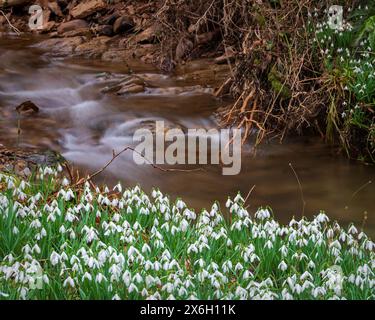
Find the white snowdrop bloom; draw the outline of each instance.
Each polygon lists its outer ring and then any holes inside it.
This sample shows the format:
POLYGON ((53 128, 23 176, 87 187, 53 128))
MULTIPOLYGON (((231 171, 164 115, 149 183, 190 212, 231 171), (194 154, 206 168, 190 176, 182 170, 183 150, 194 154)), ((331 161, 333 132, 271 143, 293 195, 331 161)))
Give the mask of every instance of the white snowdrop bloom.
POLYGON ((115 192, 116 190, 121 193, 122 193, 122 189, 123 191, 122 186, 119 182, 113 189, 115 192))
POLYGON ((47 234, 46 230, 43 228, 42 228, 40 232, 41 237, 45 237, 47 234))
POLYGON ((138 294, 139 290, 138 288, 135 284, 131 283, 128 288, 128 292, 130 293, 135 292, 137 292, 138 294))
POLYGON ((237 272, 241 270, 243 270, 243 265, 242 264, 238 262, 235 267, 235 271, 237 272))
MULTIPOLYGON (((165 214, 167 210, 167 206, 165 204, 161 204, 159 208, 160 212, 163 214, 165 214)), ((167 220, 169 220, 168 218, 167 220)))
POLYGON ((174 287, 173 283, 169 282, 167 282, 162 288, 162 289, 160 290, 165 291, 170 294, 173 292, 174 288, 174 287))
POLYGON ((270 214, 269 210, 267 209, 261 209, 256 212, 255 217, 261 220, 268 219, 269 219, 271 215, 270 214))
POLYGON ((237 213, 240 208, 238 204, 236 203, 234 203, 230 208, 230 212, 232 212, 237 213))
POLYGON ((143 282, 143 278, 138 272, 133 278, 133 280, 134 282, 139 284, 143 282))
POLYGON ((361 240, 363 238, 367 238, 366 234, 362 231, 362 233, 361 231, 358 235, 358 240, 361 240))
POLYGON ((286 257, 288 253, 288 249, 284 244, 281 248, 280 246, 279 252, 280 251, 282 256, 285 257, 286 257))
POLYGON ((67 261, 68 259, 68 257, 66 253, 64 252, 62 252, 60 256, 60 259, 63 261, 67 261))
POLYGON ((128 288, 131 282, 131 273, 127 270, 126 270, 123 275, 122 278, 123 281, 128 288))
POLYGON ((364 246, 366 250, 371 251, 373 251, 375 248, 375 243, 369 240, 366 240, 365 242, 365 246, 364 246))
POLYGON ((290 277, 287 278, 286 282, 289 286, 294 293, 295 288, 295 284, 296 280, 295 279, 295 274, 294 276, 290 277))
POLYGON ((243 204, 244 200, 241 196, 240 194, 236 194, 238 195, 234 198, 234 202, 238 202, 236 203, 241 202, 242 202, 243 204))
POLYGON ((190 254, 191 252, 198 253, 198 249, 196 245, 196 243, 195 245, 194 243, 190 245, 187 250, 187 253, 190 254))
POLYGON ((356 275, 352 274, 348 277, 348 282, 351 283, 353 283, 354 285, 356 277, 354 276, 356 275))
POLYGON ((185 219, 183 219, 180 224, 180 228, 182 232, 186 232, 189 226, 188 220, 187 222, 185 219))
POLYGON ((30 227, 33 228, 37 229, 41 227, 42 226, 40 221, 38 220, 40 219, 36 219, 34 220, 30 223, 30 227))
POLYGON ((228 238, 226 244, 229 248, 230 247, 232 246, 232 242, 231 239, 228 238))
POLYGON ((178 227, 177 229, 177 227, 173 225, 171 229, 171 233, 173 236, 180 231, 178 227))
POLYGON ((65 287, 69 286, 73 288, 75 287, 75 284, 73 279, 72 279, 69 275, 63 283, 63 287, 65 287))
POLYGON ((145 243, 142 248, 142 252, 143 254, 147 253, 151 253, 151 249, 149 245, 146 243, 145 243))
POLYGON ((153 265, 153 269, 156 271, 159 271, 162 267, 161 263, 157 261, 155 261, 153 265))
POLYGON ((82 282, 83 282, 87 279, 88 281, 92 281, 92 277, 90 273, 87 272, 86 271, 82 277, 82 282))
POLYGON ((265 245, 264 248, 272 249, 273 247, 273 243, 269 240, 268 240, 265 245))
POLYGON ((26 244, 22 247, 22 252, 27 254, 31 252, 31 248, 29 244, 28 243, 26 244))
POLYGON ((27 299, 28 289, 28 288, 23 287, 19 289, 20 298, 23 300, 26 300, 27 299))
POLYGON ((329 228, 331 229, 328 229, 327 233, 325 234, 327 234, 327 238, 333 238, 334 237, 334 233, 333 229, 329 228))
POLYGON ((59 227, 59 231, 61 234, 65 234, 66 230, 64 225, 61 225, 60 229, 59 227))
POLYGON ((70 239, 72 240, 76 239, 76 235, 74 231, 72 230, 74 229, 72 229, 69 234, 70 239))
POLYGON ((253 278, 254 277, 252 273, 248 270, 245 270, 242 277, 245 281, 246 280, 250 278, 253 278))
POLYGON ((294 219, 294 216, 289 223, 289 226, 292 227, 294 227, 292 226, 299 223, 294 219))
POLYGON ((288 267, 286 263, 283 261, 278 265, 278 269, 284 272, 285 271, 286 271, 288 267))
POLYGON ((112 298, 113 301, 117 301, 121 300, 120 296, 117 294, 115 294, 112 298))
POLYGON ((228 260, 224 262, 222 266, 222 270, 226 273, 230 271, 231 270, 233 266, 231 261, 229 260, 228 260))
POLYGON ((339 238, 340 241, 344 243, 346 240, 346 236, 345 232, 341 232, 339 238))
POLYGON ((112 207, 118 207, 119 201, 117 198, 114 198, 110 204, 112 207))
POLYGON ((51 175, 55 172, 49 167, 46 167, 43 172, 44 175, 51 175))
POLYGON ((282 299, 285 300, 293 300, 293 296, 290 294, 286 288, 284 288, 281 293, 282 299))
POLYGON ((315 264, 311 259, 309 263, 308 262, 308 267, 311 269, 315 269, 315 264))
POLYGON ((66 186, 70 185, 70 182, 65 176, 62 181, 62 186, 66 187, 66 186))
POLYGON ((39 244, 35 244, 32 249, 31 251, 34 253, 40 254, 41 252, 41 250, 39 246, 37 245, 39 244))
POLYGON ((158 196, 158 194, 156 190, 154 189, 153 188, 151 195, 153 198, 157 198, 158 196))
POLYGON ((303 291, 303 289, 301 285, 297 283, 296 285, 295 283, 294 289, 293 291, 298 295, 302 293, 303 291))
POLYGON ((47 220, 48 221, 50 221, 55 222, 56 220, 55 214, 53 213, 52 213, 48 215, 47 220))
POLYGON ((59 255, 54 251, 53 251, 50 257, 51 264, 54 266, 58 264, 59 263, 61 258, 60 259, 60 255, 59 255))
POLYGON ((75 198, 75 197, 73 192, 70 188, 65 194, 64 198, 67 202, 75 198))
POLYGON ((178 292, 179 297, 183 297, 187 295, 188 294, 187 290, 183 287, 181 287, 178 292))
POLYGON ((305 281, 305 279, 311 279, 309 280, 313 281, 313 276, 307 271, 306 271, 301 275, 300 279, 303 281, 305 281))
POLYGON ((329 246, 329 247, 339 249, 337 250, 341 250, 341 245, 338 240, 334 240, 336 241, 331 242, 329 246))
POLYGON ((198 264, 200 268, 203 268, 205 265, 205 263, 203 259, 201 258, 194 262, 194 265, 197 265, 198 264))
POLYGON ((90 243, 95 240, 98 240, 97 231, 98 230, 95 230, 92 226, 89 230, 89 228, 86 229, 86 239, 87 243, 90 243))
POLYGON ((226 203, 226 207, 228 208, 231 207, 231 206, 233 203, 229 197, 226 203))
POLYGON ((196 218, 196 214, 195 212, 188 209, 185 209, 183 214, 189 219, 191 220, 195 220, 196 218))
POLYGON ((95 282, 100 284, 104 279, 106 282, 106 277, 101 273, 98 273, 95 278, 95 282))
POLYGON ((12 230, 13 234, 16 235, 19 233, 19 228, 18 230, 17 226, 14 226, 12 230))
POLYGON ((317 288, 312 289, 312 294, 314 298, 318 298, 320 296, 325 296, 327 292, 325 291, 327 290, 323 287, 315 287, 317 288))
POLYGON ((348 231, 348 233, 354 235, 358 233, 358 232, 357 228, 353 225, 351 225, 348 231))

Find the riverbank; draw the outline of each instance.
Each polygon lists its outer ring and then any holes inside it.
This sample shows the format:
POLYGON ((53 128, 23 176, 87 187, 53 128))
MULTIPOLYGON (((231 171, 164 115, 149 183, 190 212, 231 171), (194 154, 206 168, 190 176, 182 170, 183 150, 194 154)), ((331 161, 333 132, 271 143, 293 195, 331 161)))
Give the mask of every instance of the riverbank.
POLYGON ((114 189, 94 188, 87 180, 74 185, 68 178, 61 176, 61 169, 44 168, 33 180, 24 181, 5 174, 0 174, 0 254, 3 258, 0 263, 0 299, 230 299, 374 299, 375 276, 373 270, 375 266, 374 243, 360 230, 353 225, 346 229, 332 221, 322 212, 311 221, 292 219, 288 225, 283 225, 274 220, 269 208, 264 208, 250 214, 246 209, 248 200, 238 195, 233 199, 228 199, 225 209, 215 204, 208 210, 197 214, 180 199, 173 203, 159 191, 154 189, 150 197, 138 188, 123 189, 119 183, 114 189), (225 220, 221 214, 228 210, 230 220, 225 220))

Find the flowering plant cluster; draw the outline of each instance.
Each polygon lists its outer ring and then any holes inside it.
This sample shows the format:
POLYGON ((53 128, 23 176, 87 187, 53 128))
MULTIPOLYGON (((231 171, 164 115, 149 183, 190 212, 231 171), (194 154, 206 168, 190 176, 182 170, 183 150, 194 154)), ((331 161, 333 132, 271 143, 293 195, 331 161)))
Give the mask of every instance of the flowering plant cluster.
MULTIPOLYGON (((338 28, 333 28, 325 18, 315 24, 315 32, 314 45, 315 49, 323 60, 324 70, 328 77, 325 82, 329 86, 334 87, 336 94, 331 93, 332 105, 328 109, 328 130, 334 130, 339 131, 344 146, 348 149, 352 146, 356 150, 355 156, 366 160, 370 158, 374 163, 375 159, 375 67, 375 5, 369 0, 369 4, 356 7, 344 7, 345 18, 338 28), (361 149, 367 151, 362 153, 361 149)), ((319 20, 319 15, 316 11, 312 16, 319 20)))
POLYGON ((282 225, 274 220, 269 209, 259 209, 252 217, 246 209, 243 198, 239 195, 225 203, 230 219, 224 219, 218 204, 197 214, 181 200, 173 202, 156 189, 149 197, 138 187, 124 190, 120 184, 111 189, 105 187, 102 191, 86 182, 81 188, 73 187, 66 178, 61 179, 61 169, 44 168, 30 181, 20 180, 10 175, 0 174, 0 299, 375 299, 375 284, 375 245, 367 236, 352 225, 346 230, 333 222, 321 211, 312 221, 292 219, 288 225, 282 225))

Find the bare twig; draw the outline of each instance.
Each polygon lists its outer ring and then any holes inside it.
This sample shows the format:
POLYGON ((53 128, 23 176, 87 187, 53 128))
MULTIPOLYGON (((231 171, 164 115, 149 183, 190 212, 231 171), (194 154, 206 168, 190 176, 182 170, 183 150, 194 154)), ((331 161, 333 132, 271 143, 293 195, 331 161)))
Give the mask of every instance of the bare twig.
POLYGON ((163 168, 154 164, 153 162, 148 159, 143 155, 132 147, 128 146, 116 154, 114 150, 113 151, 112 159, 103 167, 87 177, 87 178, 81 180, 77 182, 74 186, 78 186, 90 181, 95 177, 102 173, 104 171, 121 155, 127 151, 130 150, 136 153, 145 159, 147 163, 148 163, 154 168, 164 172, 189 172, 202 171, 206 171, 202 168, 192 169, 185 169, 167 168, 163 168))
POLYGON ((19 35, 21 34, 21 31, 12 24, 9 20, 5 13, 1 10, 0 11, 0 12, 4 17, 6 20, 8 24, 18 36, 19 35))
POLYGON ((302 185, 298 176, 298 175, 293 166, 292 163, 289 163, 289 165, 293 172, 298 183, 299 188, 301 197, 302 205, 302 217, 303 217, 305 212, 306 202, 304 198, 304 195, 302 185))

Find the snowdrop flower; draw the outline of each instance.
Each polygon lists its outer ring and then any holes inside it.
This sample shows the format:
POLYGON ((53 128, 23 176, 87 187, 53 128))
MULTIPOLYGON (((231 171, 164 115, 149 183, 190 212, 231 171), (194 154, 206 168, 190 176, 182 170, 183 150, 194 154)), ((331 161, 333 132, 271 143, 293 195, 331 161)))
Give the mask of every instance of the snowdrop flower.
POLYGON ((133 283, 131 283, 128 289, 129 294, 130 293, 134 292, 132 291, 138 292, 138 290, 137 286, 133 283))
POLYGON ((65 287, 69 286, 73 288, 75 287, 75 284, 73 279, 69 276, 70 277, 67 277, 65 281, 63 283, 63 287, 65 287))
POLYGON ((357 228, 353 225, 351 225, 348 231, 348 233, 354 235, 358 233, 358 232, 357 228))
POLYGON ((285 271, 286 271, 288 267, 286 263, 283 261, 278 265, 278 269, 284 272, 285 271))
POLYGON ((226 203, 226 207, 228 208, 231 207, 231 206, 233 203, 229 197, 226 203))
POLYGON ((62 186, 66 187, 66 186, 70 185, 70 182, 65 176, 62 181, 62 186))
POLYGON ((54 266, 58 264, 61 258, 60 257, 55 251, 53 251, 50 257, 51 264, 54 266))
POLYGON ((269 240, 268 240, 265 245, 264 248, 272 249, 273 247, 273 245, 271 241, 269 240))
POLYGON ((235 267, 235 271, 237 272, 241 270, 243 270, 243 268, 242 264, 238 262, 235 267))
POLYGON ((12 230, 13 234, 16 235, 19 233, 19 230, 15 225, 12 230))
POLYGON ((261 220, 268 219, 269 219, 271 215, 270 214, 269 210, 267 209, 261 209, 256 212, 255 217, 261 220))

